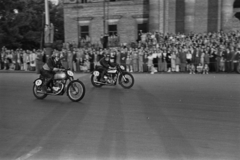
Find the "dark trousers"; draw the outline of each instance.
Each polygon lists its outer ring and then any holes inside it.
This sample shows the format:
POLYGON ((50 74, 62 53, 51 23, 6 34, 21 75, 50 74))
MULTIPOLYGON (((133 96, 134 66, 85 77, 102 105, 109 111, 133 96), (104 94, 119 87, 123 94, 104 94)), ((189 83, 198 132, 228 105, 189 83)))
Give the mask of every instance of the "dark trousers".
POLYGON ((104 79, 104 75, 105 75, 108 69, 109 68, 102 67, 101 70, 101 79, 103 80, 104 79))
POLYGON ((90 72, 94 71, 94 62, 90 62, 90 72))
POLYGON ((3 61, 0 61, 1 65, 0 63, 0 69, 3 70, 4 69, 4 65, 5 65, 3 61))
POLYGON ((235 62, 234 64, 233 62, 233 68, 234 72, 236 72, 240 73, 240 63, 239 62, 235 62))
POLYGON ((54 76, 54 72, 45 70, 43 68, 42 70, 41 68, 40 73, 45 79, 43 86, 45 87, 46 85, 46 87, 50 85, 48 84, 53 80, 54 76))
POLYGON ((216 62, 212 61, 211 61, 209 65, 209 71, 212 72, 216 72, 216 62))
POLYGON ((225 64, 225 68, 226 72, 232 72, 232 68, 231 63, 230 61, 226 61, 225 64))

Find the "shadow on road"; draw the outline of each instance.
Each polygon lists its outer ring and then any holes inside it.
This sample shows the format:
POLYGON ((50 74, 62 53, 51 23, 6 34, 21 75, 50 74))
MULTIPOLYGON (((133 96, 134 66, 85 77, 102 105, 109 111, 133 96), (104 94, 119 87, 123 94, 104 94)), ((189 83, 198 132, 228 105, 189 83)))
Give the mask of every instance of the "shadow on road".
POLYGON ((124 130, 124 117, 122 109, 123 103, 121 98, 123 95, 122 89, 116 88, 110 88, 112 89, 108 92, 109 96, 108 110, 107 111, 105 123, 104 128, 98 149, 97 153, 97 157, 100 159, 105 159, 103 160, 110 159, 117 159, 122 160, 126 159, 127 154, 126 147, 126 140, 124 130))
POLYGON ((150 93, 145 90, 140 86, 139 85, 140 92, 136 92, 140 102, 143 103, 146 120, 150 127, 155 131, 159 138, 159 142, 161 142, 162 143, 158 146, 162 146, 166 149, 162 152, 167 153, 168 158, 166 159, 179 159, 177 160, 186 159, 194 159, 200 156, 198 154, 194 149, 193 147, 184 136, 174 125, 168 118, 165 114, 162 108, 161 104, 158 104, 161 100, 154 95, 150 93))
POLYGON ((4 154, 2 158, 11 159, 15 159, 27 154, 35 148, 41 148, 40 154, 37 154, 41 157, 36 157, 36 159, 56 159, 60 157, 63 150, 69 146, 74 143, 79 133, 75 131, 80 125, 86 115, 91 105, 91 98, 94 98, 94 94, 90 94, 93 92, 93 89, 90 89, 87 94, 89 94, 85 98, 84 102, 75 103, 70 101, 66 102, 59 100, 52 99, 38 100, 33 100, 35 104, 37 104, 41 107, 46 107, 53 108, 52 111, 47 114, 36 124, 34 128, 31 128, 27 134, 23 137, 22 137, 20 141, 13 146, 4 154))

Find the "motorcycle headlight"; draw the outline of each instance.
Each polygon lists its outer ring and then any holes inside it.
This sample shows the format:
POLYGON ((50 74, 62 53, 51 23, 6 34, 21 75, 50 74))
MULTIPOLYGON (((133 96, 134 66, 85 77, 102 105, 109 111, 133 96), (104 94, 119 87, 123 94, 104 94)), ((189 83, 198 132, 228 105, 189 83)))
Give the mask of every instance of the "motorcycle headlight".
POLYGON ((120 65, 121 70, 125 70, 125 67, 121 65, 121 67, 120 65))
POLYGON ((73 76, 74 75, 72 71, 68 70, 70 71, 67 71, 67 73, 69 76, 73 76))

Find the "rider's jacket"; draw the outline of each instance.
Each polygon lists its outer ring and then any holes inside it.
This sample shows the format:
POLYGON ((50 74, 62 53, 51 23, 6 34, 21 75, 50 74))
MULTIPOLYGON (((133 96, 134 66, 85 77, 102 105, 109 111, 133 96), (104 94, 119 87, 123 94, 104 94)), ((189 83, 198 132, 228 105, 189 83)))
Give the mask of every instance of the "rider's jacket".
POLYGON ((53 71, 53 68, 61 68, 62 66, 61 61, 60 63, 60 59, 59 61, 55 61, 54 58, 55 57, 50 57, 44 65, 43 64, 43 69, 49 71, 53 71))
POLYGON ((103 58, 101 58, 99 62, 101 65, 102 66, 105 68, 109 68, 110 64, 110 61, 106 61, 104 56, 103 58))

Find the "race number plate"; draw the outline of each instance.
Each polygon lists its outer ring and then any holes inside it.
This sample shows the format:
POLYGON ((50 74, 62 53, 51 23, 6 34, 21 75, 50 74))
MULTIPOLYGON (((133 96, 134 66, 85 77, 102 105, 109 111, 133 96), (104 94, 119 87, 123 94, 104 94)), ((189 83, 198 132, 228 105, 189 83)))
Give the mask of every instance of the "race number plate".
POLYGON ((42 85, 42 81, 43 80, 39 79, 35 81, 35 85, 38 86, 42 85))
POLYGON ((97 77, 99 76, 99 71, 94 71, 93 75, 97 77))

